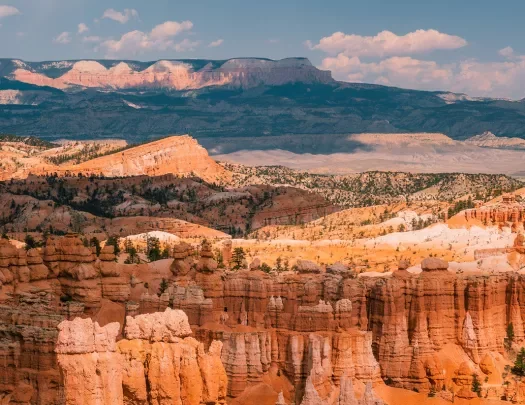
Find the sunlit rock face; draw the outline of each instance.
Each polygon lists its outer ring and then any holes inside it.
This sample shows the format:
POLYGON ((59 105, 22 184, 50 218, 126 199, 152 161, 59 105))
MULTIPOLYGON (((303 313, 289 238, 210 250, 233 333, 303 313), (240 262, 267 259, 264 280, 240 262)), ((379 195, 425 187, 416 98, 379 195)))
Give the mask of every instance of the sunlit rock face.
POLYGON ((57 354, 59 367, 64 383, 65 404, 103 404, 108 405, 131 404, 155 404, 174 403, 198 405, 203 404, 223 404, 225 399, 227 383, 225 370, 220 359, 222 343, 214 340, 206 352, 201 343, 187 336, 192 333, 186 316, 182 311, 168 309, 163 313, 156 313, 127 318, 124 333, 125 339, 115 342, 121 326, 117 323, 111 323, 103 327, 89 319, 76 318, 72 321, 64 321, 58 325, 59 332, 55 350, 57 354))
POLYGON ((290 58, 281 60, 255 59, 231 59, 227 61, 194 61, 161 60, 151 63, 123 61, 90 61, 62 62, 54 62, 50 64, 16 61, 9 77, 22 82, 61 89, 96 88, 109 90, 128 89, 151 89, 182 90, 197 89, 213 86, 225 86, 239 88, 246 88, 262 85, 277 85, 297 82, 314 83, 333 83, 330 72, 318 70, 305 58, 290 58), (61 74, 57 76, 50 74, 52 67, 57 67, 61 74), (57 66, 49 66, 53 63, 57 66))

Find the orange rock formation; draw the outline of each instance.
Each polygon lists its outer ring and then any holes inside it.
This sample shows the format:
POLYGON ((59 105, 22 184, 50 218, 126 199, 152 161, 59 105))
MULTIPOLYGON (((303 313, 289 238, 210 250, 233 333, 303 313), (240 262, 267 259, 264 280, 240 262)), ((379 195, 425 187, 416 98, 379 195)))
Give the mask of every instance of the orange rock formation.
POLYGON ((64 381, 65 405, 96 404, 106 405, 133 404, 171 404, 206 405, 221 404, 225 402, 227 379, 220 358, 222 344, 217 341, 211 343, 208 352, 204 351, 203 345, 187 335, 192 334, 186 316, 183 311, 167 309, 164 313, 157 313, 126 318, 125 339, 115 342, 120 327, 118 323, 111 323, 103 327, 89 319, 76 318, 72 321, 64 321, 58 325, 59 333, 55 350, 58 354, 58 362, 64 381))

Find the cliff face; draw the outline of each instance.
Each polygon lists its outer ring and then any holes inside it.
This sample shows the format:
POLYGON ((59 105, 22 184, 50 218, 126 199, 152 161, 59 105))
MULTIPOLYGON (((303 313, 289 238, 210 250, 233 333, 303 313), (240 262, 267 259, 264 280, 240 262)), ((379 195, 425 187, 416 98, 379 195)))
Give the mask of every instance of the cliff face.
POLYGON ((91 61, 67 61, 48 63, 26 63, 22 61, 13 61, 13 70, 7 77, 26 83, 63 89, 78 88, 95 88, 115 90, 120 89, 156 89, 177 90, 198 89, 211 86, 223 86, 247 88, 262 85, 275 85, 298 82, 315 83, 333 83, 330 72, 318 70, 308 60, 299 58, 290 58, 276 61, 263 59, 231 59, 227 61, 210 61, 199 66, 189 61, 161 60, 154 63, 91 61), (57 78, 49 74, 50 69, 60 67, 61 73, 57 78))
POLYGON ((199 342, 192 338, 187 337, 191 332, 186 315, 182 311, 167 309, 163 314, 158 313, 127 318, 124 333, 125 338, 116 343, 116 338, 120 327, 119 323, 111 323, 103 327, 89 319, 77 318, 73 321, 64 321, 58 326, 59 332, 56 348, 58 362, 65 386, 65 405, 94 404, 118 405, 129 404, 168 404, 209 405, 225 403, 227 379, 220 358, 222 343, 213 341, 207 353, 199 342))
MULTIPOLYGON (((525 276, 513 272, 466 277, 449 272, 447 263, 435 258, 424 260, 421 274, 408 273, 405 265, 388 277, 357 277, 349 270, 325 273, 313 266, 303 266, 300 273, 267 274, 259 271, 221 271, 210 255, 212 247, 204 246, 199 259, 194 263, 183 246, 177 249, 168 275, 170 287, 162 294, 145 294, 131 301, 130 290, 133 281, 148 273, 149 268, 132 265, 134 277, 113 261, 114 256, 110 248, 105 248, 98 259, 73 235, 49 240, 44 251, 15 249, 6 241, 0 241, 0 272, 3 284, 0 290, 0 358, 2 362, 0 392, 21 403, 55 404, 62 397, 71 404, 80 397, 86 403, 178 403, 176 398, 186 398, 182 404, 221 403, 225 398, 245 396, 254 385, 269 385, 269 379, 284 375, 295 388, 287 391, 287 400, 334 405, 356 387, 356 401, 376 401, 367 384, 379 385, 382 379, 398 387, 425 391, 455 386, 458 395, 469 395, 472 373, 477 372, 481 379, 495 375, 495 360, 503 355, 507 324, 512 323, 515 331, 514 343, 524 342, 525 276), (116 319, 125 326, 122 333, 117 323, 97 324, 88 319, 60 322, 78 317, 97 317, 104 299, 119 303, 127 312, 116 319), (451 346, 458 353, 452 361, 446 354, 451 346), (124 339, 114 343, 120 332, 124 339), (86 377, 91 384, 80 384, 86 377), (184 312, 170 310, 169 305, 184 312)), ((503 389, 488 387, 488 398, 510 397, 503 389)))
POLYGON ((140 175, 157 176, 169 173, 184 176, 193 174, 207 181, 216 182, 229 179, 231 174, 210 158, 207 152, 196 140, 189 136, 173 136, 152 142, 109 155, 90 160, 80 164, 57 168, 61 172, 70 172, 74 174, 80 173, 89 175, 90 173, 101 174, 108 176, 136 176, 140 175))

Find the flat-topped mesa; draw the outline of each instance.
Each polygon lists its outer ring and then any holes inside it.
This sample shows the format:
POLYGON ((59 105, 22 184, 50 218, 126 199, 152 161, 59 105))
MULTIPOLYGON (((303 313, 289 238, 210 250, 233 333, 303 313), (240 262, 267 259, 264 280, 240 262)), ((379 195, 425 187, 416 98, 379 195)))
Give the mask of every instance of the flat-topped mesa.
POLYGON ((77 88, 122 89, 134 90, 147 89, 161 89, 182 90, 197 89, 213 86, 224 86, 238 88, 248 88, 261 85, 279 85, 298 82, 309 83, 334 83, 329 71, 323 71, 316 68, 305 58, 288 58, 280 60, 274 60, 255 58, 238 58, 225 61, 215 61, 161 60, 154 62, 120 61, 90 61, 24 62, 20 60, 13 60, 6 64, 8 70, 3 73, 9 77, 22 82, 68 90, 77 88), (49 76, 47 72, 51 66, 62 74, 49 76))
POLYGON ((156 313, 134 317, 128 317, 125 333, 127 338, 116 342, 116 338, 120 327, 117 322, 101 327, 90 319, 77 319, 60 323, 56 351, 64 385, 65 405, 88 404, 115 405, 150 403, 182 403, 208 405, 225 403, 227 382, 225 371, 220 358, 222 343, 213 340, 206 353, 202 344, 190 337, 183 338, 192 332, 183 311, 168 310, 163 313, 156 313))

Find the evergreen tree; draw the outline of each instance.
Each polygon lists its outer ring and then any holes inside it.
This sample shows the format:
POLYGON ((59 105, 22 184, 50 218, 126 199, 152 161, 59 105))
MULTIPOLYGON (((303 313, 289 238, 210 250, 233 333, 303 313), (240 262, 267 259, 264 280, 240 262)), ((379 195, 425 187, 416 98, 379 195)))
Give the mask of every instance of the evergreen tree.
POLYGON ((517 376, 521 377, 525 376, 525 348, 521 348, 520 352, 519 352, 512 368, 511 369, 511 373, 517 376))
POLYGON ((37 243, 33 237, 31 235, 27 234, 24 241, 25 241, 26 245, 26 250, 32 249, 37 247, 37 243))
POLYGON ((480 398, 481 394, 481 383, 478 378, 477 374, 473 374, 472 377, 473 378, 472 383, 472 392, 476 393, 480 398))
POLYGON ((137 254, 137 251, 135 247, 131 246, 126 250, 128 254, 128 258, 125 261, 126 264, 130 264, 137 263, 139 262, 137 254))
POLYGON ((152 238, 148 238, 147 249, 147 254, 148 258, 151 262, 159 260, 162 258, 159 239, 155 237, 150 237, 152 238))
POLYGON ((115 247, 114 248, 114 252, 117 257, 121 250, 118 242, 118 237, 116 236, 112 236, 107 240, 106 245, 115 247))
POLYGON ((101 247, 98 238, 94 237, 90 240, 90 245, 91 247, 95 247, 96 251, 96 255, 99 256, 101 251, 101 247))
POLYGON ((219 268, 224 268, 225 266, 224 262, 224 258, 221 250, 220 249, 216 249, 215 254, 215 260, 217 261, 218 267, 219 268))
POLYGON ((270 273, 271 269, 271 268, 268 264, 264 263, 262 263, 260 267, 260 270, 266 273, 270 273))
POLYGON ((276 259, 276 270, 277 272, 281 272, 283 270, 282 265, 282 260, 280 256, 276 259))
POLYGON ((169 285, 166 279, 163 278, 161 281, 159 288, 159 296, 161 295, 168 289, 169 285))
POLYGON ((234 270, 239 270, 243 265, 245 258, 245 253, 243 248, 242 247, 238 247, 234 249, 232 256, 232 260, 231 260, 233 265, 232 268, 234 270))

